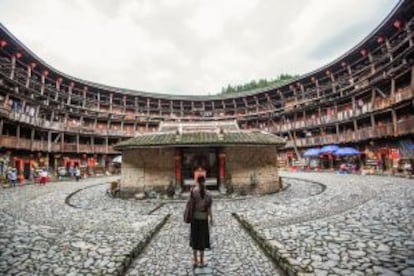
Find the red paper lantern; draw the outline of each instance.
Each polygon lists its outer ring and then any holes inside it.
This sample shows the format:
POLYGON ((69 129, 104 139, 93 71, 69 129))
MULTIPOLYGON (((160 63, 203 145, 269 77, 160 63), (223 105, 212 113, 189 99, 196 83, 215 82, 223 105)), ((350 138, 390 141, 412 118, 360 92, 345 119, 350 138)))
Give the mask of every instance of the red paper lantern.
POLYGON ((16 58, 18 59, 22 57, 22 54, 19 52, 18 51, 15 55, 16 58))
POLYGON ((377 38, 377 42, 378 44, 382 44, 384 41, 384 37, 382 36, 378 36, 377 38))
POLYGON ((362 56, 366 56, 368 52, 367 51, 366 49, 362 49, 361 48, 360 53, 362 56))
POLYGON ((62 78, 58 78, 57 81, 58 83, 62 83, 63 79, 62 78))
POLYGON ((31 64, 30 62, 30 66, 33 70, 35 68, 37 64, 33 62, 31 64))
POLYGON ((347 65, 347 64, 344 60, 341 64, 342 67, 346 67, 347 65))
POLYGON ((43 76, 46 76, 44 77, 48 76, 49 73, 48 70, 44 70, 43 72, 43 76))
POLYGON ((0 40, 0 47, 2 48, 6 46, 7 44, 8 43, 4 40, 0 40))
POLYGON ((399 30, 402 29, 403 25, 402 21, 398 20, 395 20, 393 24, 394 27, 399 30))
POLYGON ((326 70, 325 74, 328 76, 332 75, 331 74, 330 70, 326 70))

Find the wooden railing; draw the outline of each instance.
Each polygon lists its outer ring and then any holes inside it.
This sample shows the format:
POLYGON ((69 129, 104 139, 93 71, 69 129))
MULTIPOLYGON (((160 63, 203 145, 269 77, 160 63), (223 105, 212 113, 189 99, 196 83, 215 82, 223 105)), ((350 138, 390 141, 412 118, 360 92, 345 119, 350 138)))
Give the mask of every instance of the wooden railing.
MULTIPOLYGON (((48 142, 46 141, 35 140, 31 141, 30 139, 22 138, 18 139, 18 138, 14 136, 10 136, 2 135, 0 138, 0 145, 3 147, 13 149, 19 149, 33 151, 42 151, 47 152, 49 151, 48 142)), ((117 153, 112 146, 108 146, 108 151, 106 145, 96 145, 92 146, 88 144, 79 144, 79 152, 94 153, 98 153, 102 154, 109 153, 117 153)), ((50 152, 64 152, 77 153, 77 147, 76 143, 65 143, 62 148, 61 143, 50 143, 50 152)))
POLYGON ((280 132, 290 130, 299 129, 299 128, 316 126, 327 123, 338 122, 356 117, 362 114, 384 109, 388 108, 402 101, 414 98, 414 92, 409 86, 399 90, 392 96, 385 98, 378 98, 372 106, 371 103, 366 103, 360 108, 340 111, 336 114, 326 115, 321 116, 321 117, 304 120, 300 120, 279 125, 279 128, 276 127, 275 131, 280 132))
MULTIPOLYGON (((414 118, 409 118, 411 119, 404 120, 397 123, 397 131, 398 132, 394 133, 394 125, 390 123, 373 127, 362 128, 355 131, 347 131, 343 132, 338 135, 334 134, 296 139, 296 147, 320 146, 328 144, 356 142, 369 139, 378 138, 394 137, 400 135, 410 134, 414 133, 414 118)), ((286 144, 285 148, 292 148, 294 144, 292 140, 288 140, 286 144)))

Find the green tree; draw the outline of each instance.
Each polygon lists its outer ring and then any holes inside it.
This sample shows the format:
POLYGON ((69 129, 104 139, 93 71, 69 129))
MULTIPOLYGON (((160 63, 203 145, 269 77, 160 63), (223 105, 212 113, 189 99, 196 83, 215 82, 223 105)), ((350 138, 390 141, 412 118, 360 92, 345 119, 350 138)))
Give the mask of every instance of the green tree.
POLYGON ((279 76, 274 79, 267 80, 267 79, 252 80, 249 82, 244 84, 233 86, 229 84, 228 85, 227 87, 223 87, 221 90, 221 94, 225 94, 241 92, 253 90, 259 88, 264 88, 270 86, 279 86, 285 84, 298 77, 300 75, 280 74, 279 76))

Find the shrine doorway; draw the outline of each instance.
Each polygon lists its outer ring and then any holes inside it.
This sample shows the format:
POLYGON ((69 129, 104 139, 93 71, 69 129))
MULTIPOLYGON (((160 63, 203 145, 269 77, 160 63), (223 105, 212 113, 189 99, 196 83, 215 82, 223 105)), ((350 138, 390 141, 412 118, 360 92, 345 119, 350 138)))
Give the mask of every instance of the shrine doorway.
POLYGON ((209 147, 196 147, 192 148, 185 148, 181 149, 181 173, 183 181, 183 185, 185 189, 187 189, 194 185, 194 172, 200 165, 206 172, 206 187, 211 190, 217 190, 219 186, 219 148, 209 147))

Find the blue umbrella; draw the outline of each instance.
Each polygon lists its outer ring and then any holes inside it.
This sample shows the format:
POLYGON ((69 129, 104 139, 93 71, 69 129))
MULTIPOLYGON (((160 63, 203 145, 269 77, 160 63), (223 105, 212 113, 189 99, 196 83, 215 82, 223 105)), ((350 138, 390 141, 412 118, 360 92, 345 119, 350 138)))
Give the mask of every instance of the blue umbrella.
POLYGON ((320 155, 320 148, 313 148, 306 150, 304 153, 304 157, 316 157, 320 155))
POLYGON ((340 148, 333 153, 334 155, 339 156, 353 156, 361 154, 362 153, 354 148, 350 147, 343 147, 345 148, 340 148))
POLYGON ((329 154, 334 152, 340 148, 336 145, 328 145, 323 147, 322 147, 320 151, 320 154, 329 154))

